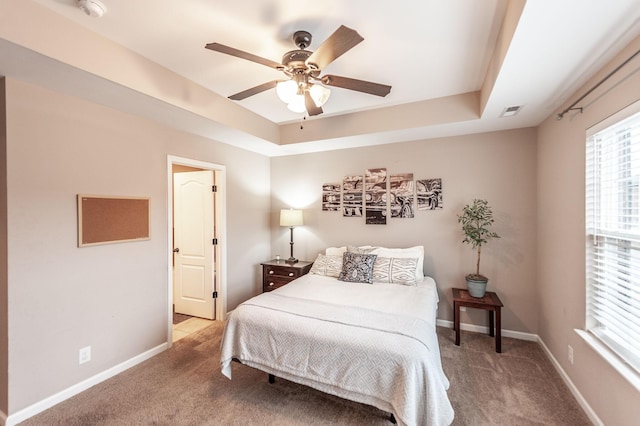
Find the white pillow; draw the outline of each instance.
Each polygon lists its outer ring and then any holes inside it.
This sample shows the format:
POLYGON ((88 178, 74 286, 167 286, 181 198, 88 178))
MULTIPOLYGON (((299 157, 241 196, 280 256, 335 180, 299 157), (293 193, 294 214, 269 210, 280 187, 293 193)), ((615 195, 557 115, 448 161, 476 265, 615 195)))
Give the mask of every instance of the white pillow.
POLYGON ((377 256, 373 266, 372 279, 374 283, 402 284, 403 285, 415 286, 417 282, 415 274, 418 260, 417 258, 390 258, 377 256))
POLYGON ((372 251, 371 254, 376 254, 380 257, 391 258, 417 258, 417 261, 415 271, 415 276, 416 282, 420 282, 424 280, 423 263, 424 265, 424 246, 416 246, 409 248, 391 248, 379 247, 372 251))
POLYGON ((343 256, 328 255, 318 254, 318 255, 311 268, 309 273, 337 278, 340 274, 343 268, 343 256))
POLYGON ((327 255, 338 256, 342 256, 347 250, 347 246, 342 246, 344 247, 329 247, 325 250, 325 254, 327 255))
MULTIPOLYGON (((347 246, 344 246, 340 247, 330 247, 326 248, 325 253, 326 255, 341 256, 346 252, 348 251, 348 247, 347 246)), ((364 245, 366 246, 360 246, 357 248, 364 249, 371 249, 375 248, 375 247, 368 245, 364 245)))

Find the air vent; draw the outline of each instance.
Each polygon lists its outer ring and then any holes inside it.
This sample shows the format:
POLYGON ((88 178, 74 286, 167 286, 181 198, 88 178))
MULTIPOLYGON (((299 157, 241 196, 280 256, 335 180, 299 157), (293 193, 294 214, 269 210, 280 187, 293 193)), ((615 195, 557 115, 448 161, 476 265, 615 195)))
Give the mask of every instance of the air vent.
POLYGON ((507 117, 516 115, 522 108, 521 104, 520 106, 514 106, 506 107, 501 114, 500 117, 507 117))

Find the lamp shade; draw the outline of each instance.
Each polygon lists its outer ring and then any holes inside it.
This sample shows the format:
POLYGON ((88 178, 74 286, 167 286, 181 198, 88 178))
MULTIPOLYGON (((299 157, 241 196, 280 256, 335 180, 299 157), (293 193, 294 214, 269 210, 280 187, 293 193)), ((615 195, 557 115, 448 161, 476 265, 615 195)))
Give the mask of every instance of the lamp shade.
POLYGON ((286 209, 282 209, 280 213, 280 226, 294 227, 303 225, 303 214, 302 210, 286 209))

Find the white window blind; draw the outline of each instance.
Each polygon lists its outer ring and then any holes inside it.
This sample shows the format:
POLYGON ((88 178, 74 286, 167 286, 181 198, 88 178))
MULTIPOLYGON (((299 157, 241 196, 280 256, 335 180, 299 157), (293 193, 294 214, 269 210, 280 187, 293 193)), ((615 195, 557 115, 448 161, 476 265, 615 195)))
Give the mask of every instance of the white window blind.
POLYGON ((631 366, 640 372, 640 113, 637 113, 587 137, 586 176, 586 221, 587 243, 586 253, 587 277, 587 329, 594 334, 631 366))

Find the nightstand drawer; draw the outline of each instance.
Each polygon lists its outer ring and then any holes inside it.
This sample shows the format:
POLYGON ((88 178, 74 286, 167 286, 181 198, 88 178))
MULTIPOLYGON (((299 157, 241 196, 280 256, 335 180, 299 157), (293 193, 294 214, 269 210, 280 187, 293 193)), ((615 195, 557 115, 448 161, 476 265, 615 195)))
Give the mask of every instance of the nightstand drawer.
POLYGON ((283 286, 292 281, 308 273, 312 266, 312 262, 300 261, 292 264, 281 260, 274 260, 262 263, 263 271, 262 277, 263 289, 264 292, 270 291, 283 286))
POLYGON ((266 265, 264 268, 265 277, 274 277, 272 276, 286 277, 292 279, 296 278, 302 275, 300 270, 302 269, 283 266, 272 266, 266 265))
POLYGON ((278 276, 270 276, 265 278, 263 284, 263 291, 270 291, 285 285, 295 278, 284 277, 278 276))

